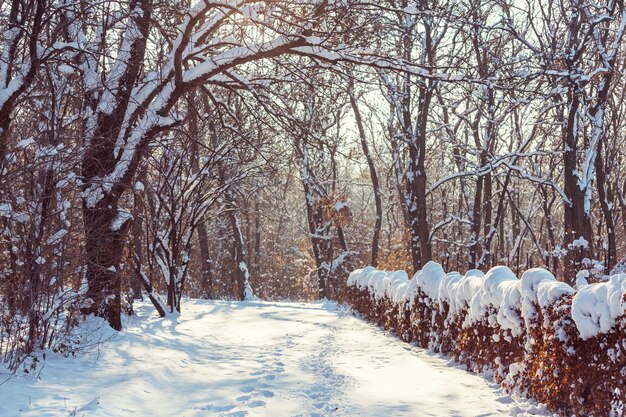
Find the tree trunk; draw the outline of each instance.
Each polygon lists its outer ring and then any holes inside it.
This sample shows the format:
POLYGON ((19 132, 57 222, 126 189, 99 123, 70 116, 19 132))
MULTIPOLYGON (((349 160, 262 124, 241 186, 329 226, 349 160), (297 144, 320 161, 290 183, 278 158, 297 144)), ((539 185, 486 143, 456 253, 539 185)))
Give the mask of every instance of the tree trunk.
POLYGON ((109 198, 103 198, 92 208, 83 203, 83 213, 86 238, 85 244, 87 263, 87 270, 85 276, 88 286, 86 295, 93 303, 89 311, 94 313, 106 319, 114 330, 121 330, 121 278, 119 270, 126 238, 126 231, 130 222, 126 221, 118 230, 112 230, 112 225, 118 214, 118 208, 117 199, 109 198))
POLYGON ((257 276, 257 280, 259 280, 261 275, 261 249, 262 251, 261 242, 261 231, 262 233, 260 210, 260 202, 257 194, 255 201, 255 236, 253 264, 253 276, 257 276))
POLYGON ((366 133, 363 124, 361 115, 356 98, 353 91, 353 83, 351 79, 349 86, 349 91, 350 101, 357 125, 362 150, 367 162, 373 189, 375 204, 375 222, 373 232, 371 248, 371 265, 375 267, 378 265, 378 257, 380 234, 382 223, 382 201, 380 187, 377 173, 373 159, 368 146, 366 133))
POLYGON ((141 73, 151 21, 152 4, 150 0, 137 0, 130 3, 131 10, 139 9, 142 13, 135 13, 127 24, 134 26, 133 30, 123 35, 129 43, 129 61, 124 64, 119 84, 115 86, 115 97, 111 107, 104 110, 93 108, 95 125, 92 131, 87 132, 87 147, 82 160, 82 174, 88 194, 83 197, 83 216, 85 232, 85 245, 87 268, 85 276, 88 286, 87 296, 93 301, 89 311, 107 319, 112 328, 121 330, 121 278, 119 269, 130 218, 114 226, 114 222, 119 214, 119 202, 122 194, 131 184, 139 162, 145 150, 146 138, 151 138, 159 131, 155 128, 146 132, 122 178, 117 180, 112 184, 102 184, 101 180, 114 170, 117 162, 114 152, 117 139, 124 122, 132 91, 141 73))
MULTIPOLYGON (((201 296, 212 300, 214 296, 213 291, 212 261, 210 256, 208 231, 207 230, 205 216, 202 216, 197 226, 198 239, 200 250, 201 270, 200 283, 203 294, 201 296)), ((196 96, 193 91, 189 96, 190 119, 189 122, 189 133, 192 138, 191 146, 192 156, 192 172, 195 176, 200 170, 198 156, 200 152, 198 142, 201 139, 198 131, 199 116, 194 101, 196 96)), ((213 141, 216 141, 215 127, 211 124, 211 130, 213 133, 213 141)), ((208 103, 203 103, 205 111, 209 110, 208 103)))
POLYGON ((576 273, 580 268, 581 257, 590 257, 593 252, 592 246, 593 242, 591 220, 585 210, 585 201, 584 194, 579 185, 578 167, 577 162, 578 134, 577 130, 578 122, 578 115, 580 105, 578 93, 571 91, 569 97, 568 117, 564 135, 563 153, 564 173, 564 192, 570 200, 570 204, 564 203, 564 245, 566 249, 575 239, 584 238, 588 243, 588 247, 572 250, 568 250, 565 262, 565 281, 574 284, 576 273))
POLYGON ((251 299, 253 295, 252 292, 249 273, 246 261, 246 245, 244 237, 242 233, 241 226, 236 206, 230 192, 226 192, 226 208, 233 233, 234 257, 237 281, 238 297, 242 301, 251 299))
POLYGON ((296 137, 294 141, 294 146, 300 170, 300 178, 303 188, 307 219, 308 231, 316 267, 316 273, 318 281, 318 295, 319 299, 330 298, 330 290, 329 286, 330 276, 330 266, 332 262, 332 237, 330 233, 330 226, 331 220, 326 218, 325 208, 322 203, 319 189, 320 185, 315 182, 314 175, 310 169, 308 147, 307 143, 300 138, 296 137), (316 186, 318 190, 314 190, 316 186))
MULTIPOLYGON (((139 193, 143 191, 137 190, 134 197, 134 218, 132 227, 133 243, 133 249, 134 253, 137 258, 139 265, 143 265, 144 261, 143 238, 144 229, 143 220, 143 204, 141 203, 139 193)), ((142 289, 142 278, 138 273, 139 270, 136 269, 136 273, 131 276, 131 287, 134 299, 143 300, 142 289)), ((144 187, 147 177, 147 169, 142 168, 138 176, 138 180, 144 187)))
POLYGON ((478 176, 476 180, 476 188, 474 196, 472 222, 471 235, 470 258, 469 268, 472 269, 477 268, 479 265, 478 253, 480 248, 479 241, 481 225, 482 212, 482 208, 481 204, 482 200, 483 178, 482 176, 478 176))
POLYGON ((200 280, 204 298, 205 295, 208 299, 214 299, 213 286, 212 260, 210 256, 208 232, 203 218, 198 224, 198 237, 200 249, 201 269, 201 275, 200 280))
POLYGON ((613 199, 607 183, 603 157, 602 152, 602 146, 598 146, 598 152, 595 163, 596 167, 597 177, 596 177, 599 201, 604 218, 606 222, 607 236, 607 244, 606 269, 607 273, 610 272, 617 261, 616 241, 615 228, 615 223, 611 209, 613 203, 613 199))

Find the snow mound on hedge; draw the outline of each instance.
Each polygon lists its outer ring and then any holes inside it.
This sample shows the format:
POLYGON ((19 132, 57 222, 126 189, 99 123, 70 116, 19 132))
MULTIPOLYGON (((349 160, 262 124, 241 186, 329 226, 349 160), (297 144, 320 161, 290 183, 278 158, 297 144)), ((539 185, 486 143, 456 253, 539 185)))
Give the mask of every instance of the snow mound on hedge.
POLYGON ((431 300, 436 301, 439 299, 439 286, 442 278, 446 275, 441 265, 432 261, 430 261, 424 265, 423 269, 419 271, 414 275, 413 280, 415 280, 417 285, 431 300))
POLYGON ((607 333, 615 325, 616 319, 622 316, 626 313, 626 303, 624 299, 624 294, 626 294, 626 274, 617 274, 610 277, 608 281, 584 286, 580 289, 573 298, 572 305, 572 317, 583 339, 587 339, 595 336, 601 333, 607 333))
POLYGON ((365 268, 355 270, 350 273, 347 283, 348 286, 354 286, 362 290, 366 290, 378 300, 387 297, 394 302, 397 303, 404 298, 409 282, 408 276, 405 271, 400 270, 395 272, 385 271, 380 271, 370 265, 365 268))
POLYGON ((569 294, 573 294, 575 290, 567 284, 556 280, 553 274, 549 271, 542 268, 533 268, 524 272, 520 281, 520 289, 522 297, 521 312, 527 328, 531 321, 538 318, 538 312, 536 306, 545 308, 563 295, 569 294))
POLYGON ((377 301, 386 297, 396 304, 415 303, 419 289, 428 297, 421 301, 431 305, 445 303, 449 304, 449 315, 455 315, 467 310, 463 326, 471 326, 486 318, 489 324, 509 330, 513 336, 520 336, 531 323, 539 318, 538 309, 545 309, 563 296, 574 294, 572 305, 572 316, 581 337, 585 339, 610 331, 617 319, 626 313, 626 274, 613 275, 608 281, 584 286, 577 291, 569 285, 556 279, 552 273, 542 268, 534 268, 525 272, 519 280, 507 266, 495 266, 485 274, 477 270, 470 270, 464 276, 457 272, 446 273, 438 263, 430 261, 409 280, 405 271, 386 272, 370 266, 351 272, 347 285, 368 291, 377 301))

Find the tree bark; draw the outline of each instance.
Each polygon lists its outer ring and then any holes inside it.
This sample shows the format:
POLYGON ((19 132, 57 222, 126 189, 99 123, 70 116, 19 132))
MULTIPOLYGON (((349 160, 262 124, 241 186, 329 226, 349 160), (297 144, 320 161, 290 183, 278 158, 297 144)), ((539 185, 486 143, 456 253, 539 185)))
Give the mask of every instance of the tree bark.
POLYGON ((355 118, 359 134, 361 147, 367 162, 374 195, 375 205, 375 222, 373 232, 371 247, 371 258, 370 262, 372 266, 377 267, 378 263, 378 258, 380 234, 382 223, 382 199, 378 176, 374 162, 368 146, 366 134, 357 100, 354 95, 352 78, 349 83, 348 91, 351 105, 355 118))
MULTIPOLYGON (((102 190, 102 195, 95 196, 96 201, 90 201, 87 196, 83 198, 83 215, 85 234, 85 246, 87 269, 85 276, 88 286, 87 296, 93 301, 89 311, 105 318, 114 329, 121 330, 121 278, 119 270, 128 228, 129 220, 123 222, 119 228, 113 228, 113 223, 119 214, 119 201, 122 194, 130 185, 140 159, 146 148, 141 146, 136 151, 136 157, 130 164, 123 179, 112 185, 110 190, 102 190)), ((135 14, 131 25, 135 25, 138 33, 129 34, 130 44, 130 58, 120 79, 117 88, 114 107, 103 112, 96 108, 96 126, 87 139, 88 147, 83 157, 82 166, 82 174, 86 188, 93 185, 104 187, 99 181, 111 173, 117 162, 114 154, 115 144, 123 124, 132 91, 140 75, 150 27, 152 6, 151 0, 139 0, 130 2, 131 11, 138 6, 142 13, 135 14)), ((146 132, 146 137, 155 135, 157 131, 146 132)))
POLYGON ((598 154, 595 162, 597 175, 596 177, 599 201, 606 224, 607 234, 607 244, 606 269, 607 273, 611 271, 617 261, 615 223, 611 207, 613 203, 613 198, 610 189, 607 184, 604 160, 602 153, 602 146, 598 146, 598 154))
POLYGON ((235 268, 237 280, 238 298, 243 301, 251 298, 251 288, 250 277, 246 261, 246 245, 244 237, 242 233, 239 217, 237 212, 237 208, 232 197, 229 192, 227 192, 226 201, 226 208, 234 237, 233 241, 235 268))
POLYGON ((563 154, 564 172, 564 192, 570 200, 570 204, 564 203, 564 244, 566 248, 576 239, 583 238, 588 242, 589 247, 576 250, 568 250, 565 262, 565 281, 574 283, 576 274, 580 268, 581 257, 590 257, 593 252, 592 246, 593 242, 591 220, 585 210, 585 203, 584 194, 578 183, 579 181, 577 160, 578 138, 577 126, 580 103, 578 94, 574 91, 570 91, 569 96, 568 116, 564 134, 563 154))
POLYGON ((87 270, 85 276, 88 286, 86 296, 93 302, 90 311, 106 319, 114 330, 121 330, 121 277, 119 272, 129 221, 125 222, 118 230, 112 230, 111 226, 118 215, 118 199, 109 197, 101 200, 92 208, 83 203, 83 212, 86 237, 85 244, 87 264, 87 270))
MULTIPOLYGON (((205 216, 203 215, 197 225, 197 229, 200 251, 201 269, 200 284, 203 292, 202 296, 210 299, 214 299, 213 285, 212 261, 209 248, 209 240, 205 216)), ((201 140, 198 129, 199 117, 198 112, 194 103, 195 95, 192 91, 190 95, 189 105, 190 111, 189 132, 192 139, 191 148, 193 156, 192 161, 192 173, 197 174, 200 169, 198 157, 199 153, 198 141, 201 140)), ((203 105, 206 112, 210 108, 205 97, 203 105)), ((215 142, 215 127, 211 125, 211 130, 213 133, 213 139, 215 142)))
MULTIPOLYGON (((133 251, 139 262, 139 265, 143 265, 144 261, 143 238, 144 229, 143 220, 143 204, 141 203, 139 193, 142 191, 136 190, 134 198, 134 217, 132 226, 133 244, 133 251)), ((131 276, 131 287, 134 299, 143 300, 142 289, 142 278, 137 272, 131 276)), ((138 176, 138 181, 142 183, 145 186, 147 175, 147 170, 143 167, 138 176)))

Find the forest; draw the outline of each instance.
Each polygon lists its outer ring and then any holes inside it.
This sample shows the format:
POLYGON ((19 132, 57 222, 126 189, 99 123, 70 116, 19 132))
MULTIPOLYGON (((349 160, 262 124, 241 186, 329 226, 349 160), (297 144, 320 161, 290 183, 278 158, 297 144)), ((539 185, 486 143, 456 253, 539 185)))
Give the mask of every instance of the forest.
POLYGON ((626 152, 625 49, 626 9, 621 0, 297 0, 162 0, 1 0, 0 7, 0 359, 14 367, 38 349, 72 350, 65 338, 86 314, 96 314, 118 331, 136 299, 148 298, 161 317, 185 311, 185 297, 225 300, 343 300, 349 272, 368 265, 386 270, 416 272, 433 260, 447 271, 487 270, 501 264, 517 274, 541 266, 569 285, 599 281, 626 268, 626 152))

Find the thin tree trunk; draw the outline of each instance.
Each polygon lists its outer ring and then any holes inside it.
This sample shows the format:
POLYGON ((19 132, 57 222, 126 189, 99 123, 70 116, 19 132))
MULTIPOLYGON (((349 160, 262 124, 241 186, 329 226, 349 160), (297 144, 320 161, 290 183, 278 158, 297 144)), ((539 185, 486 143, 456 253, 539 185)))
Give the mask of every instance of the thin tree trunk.
POLYGON ((212 260, 210 256, 208 231, 206 225, 204 217, 198 224, 197 229, 200 249, 201 267, 201 275, 200 279, 203 295, 210 299, 214 299, 213 287, 213 283, 212 260))
POLYGON ((360 138, 361 147, 367 162, 371 180, 374 194, 375 206, 375 222, 373 232, 371 248, 371 265, 375 267, 378 265, 378 257, 380 234, 382 223, 382 203, 381 192, 377 173, 373 159, 368 146, 366 134, 361 115, 356 98, 353 91, 353 82, 351 78, 349 86, 349 93, 351 106, 355 117, 360 138))
POLYGON ((564 192, 570 200, 570 204, 564 203, 564 246, 571 244, 575 239, 584 238, 588 243, 588 247, 577 250, 569 250, 566 257, 565 270, 565 278, 567 282, 573 283, 580 266, 581 257, 591 257, 593 243, 591 221, 584 207, 585 201, 583 192, 579 186, 579 181, 577 160, 578 138, 578 115, 580 104, 578 94, 570 92, 567 124, 565 129, 563 158, 564 168, 564 192))
POLYGON ((613 200, 610 190, 607 186, 606 175, 602 152, 602 146, 598 146, 598 152, 595 163, 597 175, 596 177, 599 201, 604 218, 606 222, 607 236, 607 242, 608 246, 607 251, 607 260, 606 264, 607 272, 611 271, 617 261, 615 224, 611 208, 613 200))
POLYGON ((250 277, 246 261, 246 243, 241 228, 241 226, 236 206, 232 197, 229 192, 227 192, 226 203, 226 208, 233 234, 234 256, 238 293, 237 295, 240 300, 247 300, 252 297, 251 288, 250 277))
MULTIPOLYGON (((134 197, 134 218, 132 227, 133 241, 133 251, 139 262, 139 265, 143 265, 144 257, 144 253, 142 241, 144 231, 143 218, 144 209, 137 191, 134 197)), ((131 276, 131 287, 133 294, 133 298, 143 300, 142 289, 142 278, 137 272, 131 276)), ((144 187, 147 180, 147 168, 142 168, 138 176, 138 180, 144 187)))
POLYGON ((261 275, 261 267, 260 263, 261 255, 261 236, 262 230, 261 226, 260 205, 258 194, 255 198, 255 236, 253 264, 253 275, 257 277, 257 281, 261 275))
MULTIPOLYGON (((203 294, 202 296, 212 300, 214 296, 213 290, 212 259, 211 261, 209 246, 209 240, 205 216, 198 222, 197 229, 200 252, 201 268, 200 283, 203 294)), ((199 157, 199 149, 198 142, 200 139, 198 128, 199 119, 196 107, 192 104, 195 97, 195 93, 190 93, 190 108, 189 133, 192 138, 191 149, 193 154, 192 163, 192 172, 194 175, 198 173, 200 169, 198 157, 199 157)), ((209 109, 208 103, 203 103, 206 111, 210 110, 209 109)), ((212 125, 212 131, 215 132, 215 129, 212 125)))

